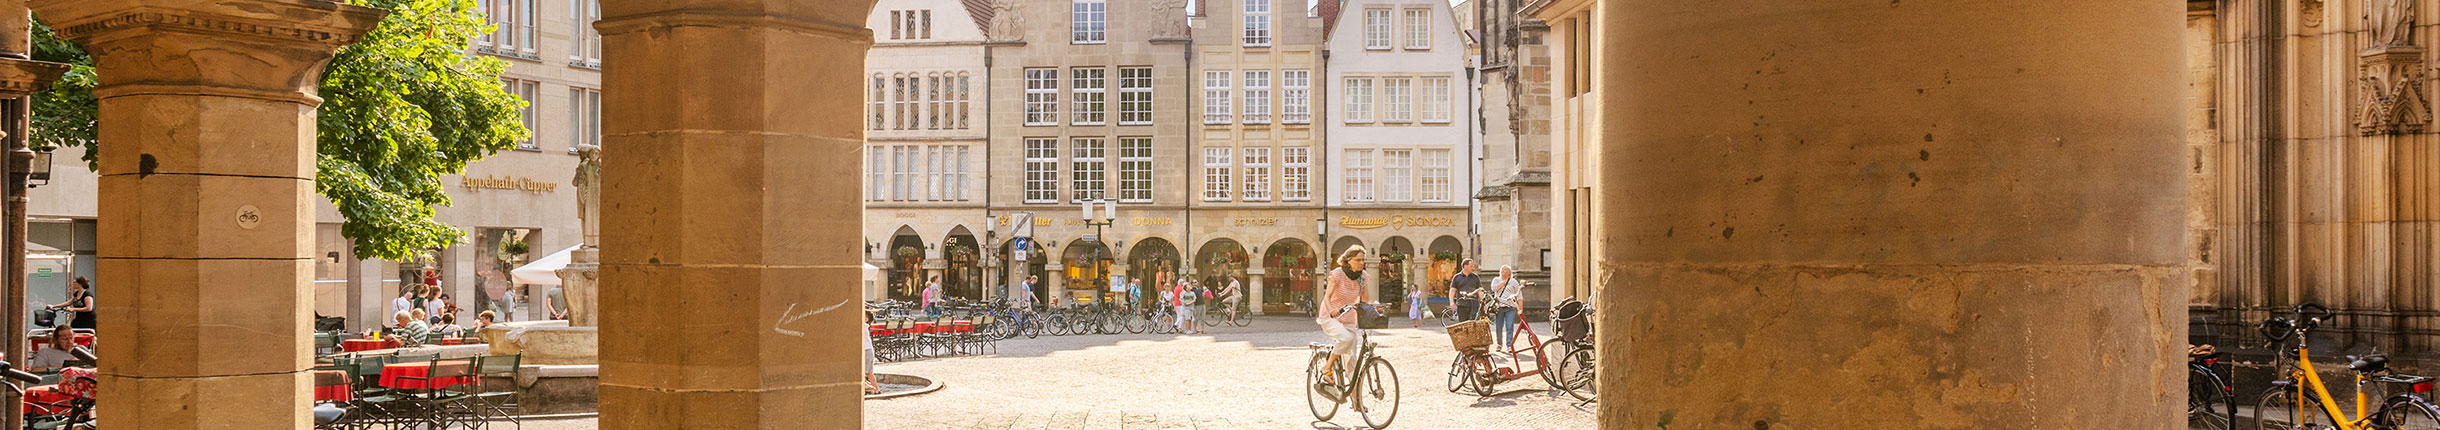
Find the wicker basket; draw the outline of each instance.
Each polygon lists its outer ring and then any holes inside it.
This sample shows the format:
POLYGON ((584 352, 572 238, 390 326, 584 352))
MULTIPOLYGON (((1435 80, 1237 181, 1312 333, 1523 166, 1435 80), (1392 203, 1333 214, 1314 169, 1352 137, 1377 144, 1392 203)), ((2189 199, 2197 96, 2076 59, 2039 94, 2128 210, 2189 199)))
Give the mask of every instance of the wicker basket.
POLYGON ((1454 349, 1463 350, 1486 348, 1492 341, 1489 331, 1489 321, 1480 319, 1467 321, 1451 325, 1446 327, 1454 349))

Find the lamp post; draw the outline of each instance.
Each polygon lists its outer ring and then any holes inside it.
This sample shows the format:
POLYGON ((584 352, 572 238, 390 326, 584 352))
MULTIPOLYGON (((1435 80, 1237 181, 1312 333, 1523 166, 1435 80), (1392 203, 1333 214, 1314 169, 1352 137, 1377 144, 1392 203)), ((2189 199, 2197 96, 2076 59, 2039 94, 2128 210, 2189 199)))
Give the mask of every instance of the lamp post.
MULTIPOLYGON (((1115 216, 1116 201, 1107 199, 1087 200, 1080 198, 1081 222, 1085 225, 1095 228, 1095 234, 1087 238, 1096 243, 1104 243, 1101 238, 1105 232, 1104 228, 1114 224, 1115 216), (1097 204, 1102 206, 1101 218, 1096 219, 1094 209, 1097 204)), ((1107 280, 1108 273, 1099 273, 1100 269, 1107 266, 1100 263, 1101 257, 1096 255, 1089 264, 1093 264, 1096 269, 1096 283, 1107 280)), ((1099 302, 1110 290, 1113 286, 1103 283, 1097 293, 1094 301, 1099 302)))

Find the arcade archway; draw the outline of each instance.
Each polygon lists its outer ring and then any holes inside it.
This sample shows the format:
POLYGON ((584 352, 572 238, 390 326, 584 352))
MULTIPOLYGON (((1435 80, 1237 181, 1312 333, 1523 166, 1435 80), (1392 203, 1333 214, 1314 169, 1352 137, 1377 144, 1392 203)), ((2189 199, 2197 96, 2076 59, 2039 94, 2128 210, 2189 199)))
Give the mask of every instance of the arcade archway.
POLYGON ((1064 269, 1064 288, 1068 293, 1067 300, 1072 303, 1098 303, 1109 298, 1109 274, 1113 256, 1108 247, 1099 241, 1078 241, 1067 243, 1063 250, 1062 261, 1064 269))
POLYGON ((1224 238, 1208 241, 1198 250, 1193 263, 1196 269, 1193 274, 1194 280, 1202 285, 1225 285, 1226 279, 1233 276, 1242 279, 1247 271, 1248 255, 1244 247, 1234 240, 1224 238))
POLYGON ((946 264, 941 276, 945 294, 950 297, 971 300, 984 300, 983 275, 979 242, 964 226, 953 228, 942 244, 940 255, 946 264))
POLYGON ((923 287, 925 252, 927 246, 921 237, 910 227, 901 227, 894 235, 889 246, 889 268, 888 285, 889 297, 894 300, 916 300, 920 298, 920 291, 923 287))
POLYGON ((1311 302, 1320 261, 1307 243, 1296 239, 1282 239, 1265 248, 1263 259, 1262 301, 1259 305, 1264 314, 1310 313, 1295 311, 1297 304, 1311 302))
POLYGON ((1417 275, 1411 272, 1417 265, 1414 246, 1406 238, 1393 236, 1385 241, 1379 248, 1374 249, 1372 261, 1380 267, 1370 269, 1378 278, 1377 299, 1383 303, 1403 303, 1406 292, 1417 275))
POLYGON ((997 259, 1003 263, 998 268, 1002 284, 990 287, 1001 293, 1001 297, 1011 297, 1014 293, 1005 289, 1023 287, 1028 276, 1034 277, 1035 281, 1031 287, 1037 306, 1049 304, 1051 298, 1049 285, 1053 279, 1047 268, 1050 258, 1043 255, 1039 243, 1023 238, 1016 238, 1002 242, 997 248, 997 259))
MULTIPOLYGON (((1152 288, 1163 279, 1161 275, 1177 276, 1181 255, 1174 245, 1165 239, 1157 238, 1146 238, 1136 242, 1129 250, 1127 277, 1132 280, 1138 280, 1147 288, 1152 288)), ((1148 293, 1147 296, 1158 297, 1148 293)))

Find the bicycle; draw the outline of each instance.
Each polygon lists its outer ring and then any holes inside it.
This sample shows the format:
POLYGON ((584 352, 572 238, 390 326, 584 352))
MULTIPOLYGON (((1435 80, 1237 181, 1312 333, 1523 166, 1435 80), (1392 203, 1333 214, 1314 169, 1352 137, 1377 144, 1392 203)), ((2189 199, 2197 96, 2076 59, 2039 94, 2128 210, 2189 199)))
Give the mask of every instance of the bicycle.
POLYGON ((2190 346, 2188 363, 2189 373, 2188 420, 2190 429, 2203 429, 2226 430, 2233 429, 2235 408, 2232 389, 2213 368, 2224 354, 2219 352, 2211 345, 2190 346), (2223 412, 2213 410, 2222 404, 2226 405, 2223 412))
POLYGON ((1597 385, 1595 360, 1596 356, 1593 339, 1593 311, 1589 305, 1570 296, 1552 309, 1553 323, 1560 336, 1544 344, 1542 351, 1548 351, 1555 345, 1565 352, 1553 367, 1548 375, 1554 387, 1585 403, 1595 402, 1597 385))
POLYGON ((1205 309, 1205 321, 1209 321, 1211 326, 1217 327, 1223 324, 1239 327, 1245 327, 1251 325, 1251 320, 1247 316, 1241 299, 1236 305, 1229 305, 1225 298, 1214 299, 1218 306, 1210 306, 1205 309))
POLYGON ((1389 362, 1373 353, 1377 345, 1370 340, 1371 330, 1386 327, 1386 317, 1369 311, 1361 303, 1341 308, 1340 312, 1359 311, 1356 351, 1344 359, 1357 364, 1356 371, 1341 377, 1335 383, 1321 379, 1333 364, 1330 357, 1334 344, 1324 343, 1310 343, 1311 356, 1306 373, 1309 408, 1319 422, 1327 422, 1336 415, 1339 405, 1350 403, 1372 429, 1385 429, 1392 423, 1399 408, 1401 393, 1395 369, 1389 362), (1380 407, 1381 403, 1388 405, 1385 413, 1380 407))
POLYGON ((2275 360, 2286 378, 2272 382, 2272 387, 2264 392, 2256 409, 2258 428, 2266 430, 2375 430, 2440 428, 2440 410, 2419 395, 2431 391, 2433 377, 2397 374, 2388 368, 2386 357, 2378 354, 2350 358, 2349 368, 2355 375, 2355 413, 2352 419, 2342 411, 2311 362, 2305 334, 2336 314, 2321 305, 2306 303, 2293 307, 2293 318, 2275 317, 2256 326, 2274 348, 2290 339, 2295 339, 2292 361, 2283 347, 2275 360), (2366 412, 2368 393, 2364 387, 2366 381, 2389 386, 2406 386, 2409 392, 2389 395, 2377 410, 2366 412), (2307 310, 2320 314, 2308 318, 2307 310))
POLYGON ((1504 351, 1492 351, 1488 327, 1488 317, 1451 326, 1449 332, 1458 353, 1452 364, 1449 389, 1454 393, 1469 388, 1481 397, 1490 397, 1498 384, 1540 375, 1550 387, 1560 388, 1564 385, 1556 379, 1556 372, 1549 372, 1548 354, 1541 350, 1544 344, 1538 336, 1523 319, 1521 312, 1517 317, 1517 327, 1504 351), (1494 352, 1509 355, 1509 364, 1504 366, 1493 363, 1494 352), (1529 362, 1536 365, 1530 370, 1523 370, 1522 365, 1529 362), (1516 347, 1517 341, 1524 341, 1525 348, 1516 347))

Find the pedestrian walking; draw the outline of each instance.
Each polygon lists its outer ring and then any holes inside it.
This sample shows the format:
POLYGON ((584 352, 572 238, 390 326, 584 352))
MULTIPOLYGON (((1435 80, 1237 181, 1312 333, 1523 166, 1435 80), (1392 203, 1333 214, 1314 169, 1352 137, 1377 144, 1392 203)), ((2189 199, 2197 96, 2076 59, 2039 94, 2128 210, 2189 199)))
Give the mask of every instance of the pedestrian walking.
POLYGON ((928 278, 926 287, 921 292, 921 298, 924 309, 928 317, 937 319, 942 315, 942 306, 943 301, 941 288, 937 274, 928 278))
POLYGON ((1194 334, 1199 333, 1195 323, 1199 314, 1199 286, 1190 280, 1179 288, 1179 318, 1181 327, 1180 334, 1194 334))
POLYGON ((95 301, 93 296, 91 280, 80 276, 72 279, 70 292, 67 300, 61 303, 47 306, 48 309, 64 310, 70 313, 69 324, 72 328, 90 329, 94 328, 96 320, 95 313, 95 301))
POLYGON ((1452 313, 1458 321, 1471 321, 1481 317, 1482 294, 1481 283, 1476 272, 1476 261, 1469 258, 1462 261, 1460 273, 1452 278, 1450 283, 1452 295, 1452 313))
POLYGON ((1514 278, 1512 267, 1504 265, 1501 269, 1499 276, 1493 280, 1490 290, 1488 300, 1493 310, 1492 323, 1495 340, 1504 348, 1509 348, 1512 344, 1517 322, 1517 314, 1522 296, 1520 281, 1514 278))
POLYGON ((1425 292, 1420 288, 1416 288, 1410 287, 1406 295, 1407 307, 1407 314, 1410 320, 1410 327, 1419 327, 1419 321, 1423 319, 1423 309, 1425 298, 1425 292))

